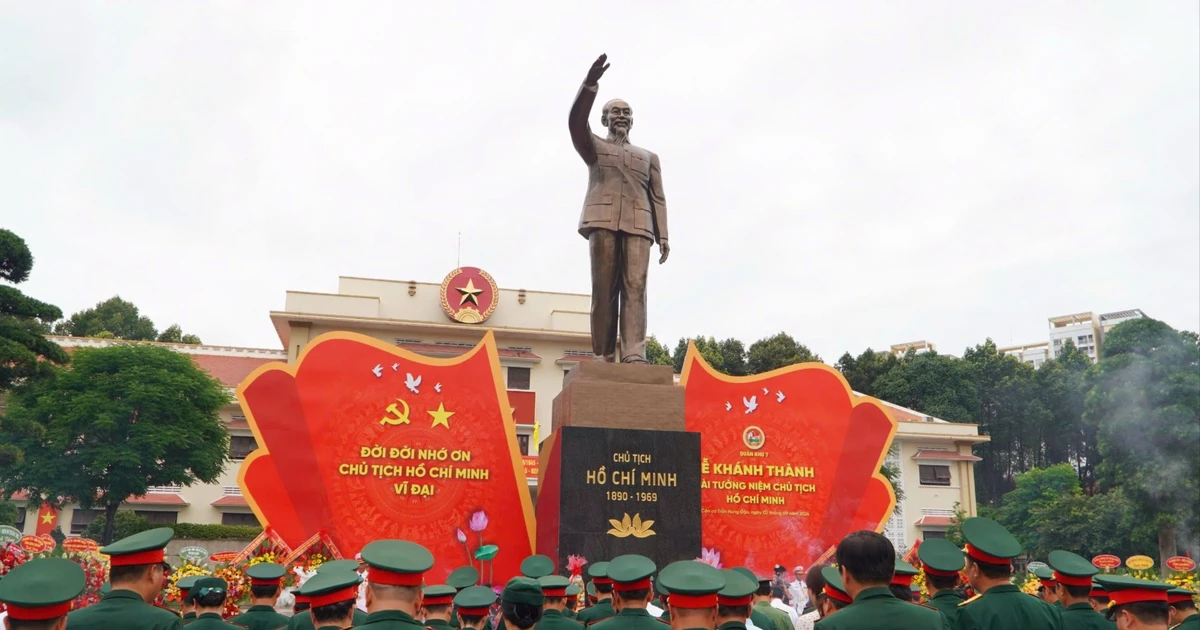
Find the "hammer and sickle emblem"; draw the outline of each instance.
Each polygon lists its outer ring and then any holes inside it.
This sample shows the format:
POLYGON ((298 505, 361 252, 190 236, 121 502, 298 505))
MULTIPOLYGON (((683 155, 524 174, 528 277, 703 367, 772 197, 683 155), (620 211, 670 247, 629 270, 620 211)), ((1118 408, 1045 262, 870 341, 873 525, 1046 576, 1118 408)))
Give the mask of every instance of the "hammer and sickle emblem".
POLYGON ((390 404, 385 410, 390 414, 394 414, 394 416, 386 415, 380 420, 380 424, 392 425, 393 426, 403 424, 410 424, 409 411, 409 407, 406 402, 398 398, 397 402, 404 407, 401 412, 396 403, 390 404))

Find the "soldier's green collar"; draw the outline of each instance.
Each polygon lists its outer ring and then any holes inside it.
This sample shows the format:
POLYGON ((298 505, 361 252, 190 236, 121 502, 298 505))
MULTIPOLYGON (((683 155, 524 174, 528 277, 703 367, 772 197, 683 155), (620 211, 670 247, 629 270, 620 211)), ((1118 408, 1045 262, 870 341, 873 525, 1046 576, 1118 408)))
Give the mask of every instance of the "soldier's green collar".
POLYGON ((997 593, 995 594, 1010 593, 1016 593, 1021 592, 1017 586, 1010 584, 1000 584, 989 589, 982 595, 997 593))
POLYGON ((194 611, 190 611, 184 614, 183 614, 182 618, 186 620, 191 619, 195 619, 197 616, 195 612, 194 611))
POLYGON ((130 599, 139 601, 144 603, 144 600, 140 594, 134 591, 123 589, 116 589, 111 591, 103 597, 104 600, 113 599, 130 599))
POLYGON ((640 616, 649 617, 651 616, 647 610, 643 608, 627 607, 618 612, 616 616, 640 616))
POLYGON ((404 621, 412 623, 417 623, 413 617, 404 611, 394 610, 386 610, 369 613, 365 623, 372 623, 378 621, 404 621))
POLYGON ((212 619, 214 618, 219 620, 223 617, 217 613, 209 613, 204 613, 197 616, 197 619, 212 619))
POLYGON ((249 612, 275 612, 274 606, 264 605, 255 605, 246 610, 249 612))
POLYGON ((858 593, 854 599, 855 604, 860 600, 880 597, 895 597, 888 587, 873 587, 864 589, 858 593))
POLYGON ((943 589, 934 594, 930 599, 943 598, 948 598, 952 597, 958 599, 963 599, 961 595, 954 591, 949 589, 943 589))
POLYGON ((1086 602, 1078 602, 1065 608, 1065 610, 1090 610, 1094 612, 1094 610, 1090 604, 1086 602))
POLYGON ((542 613, 543 618, 550 616, 564 616, 562 611, 554 609, 545 609, 542 613))
POLYGON ((718 626, 718 630, 746 630, 747 628, 744 622, 732 621, 724 623, 718 626))

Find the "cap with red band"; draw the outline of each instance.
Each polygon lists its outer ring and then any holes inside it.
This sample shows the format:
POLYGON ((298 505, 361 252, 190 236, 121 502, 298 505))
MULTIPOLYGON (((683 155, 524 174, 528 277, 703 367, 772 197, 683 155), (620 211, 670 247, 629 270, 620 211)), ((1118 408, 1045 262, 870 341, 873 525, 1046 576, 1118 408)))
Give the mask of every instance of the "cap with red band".
POLYGON ((459 616, 485 617, 490 614, 491 608, 496 601, 496 595, 491 588, 480 586, 470 586, 458 592, 453 599, 453 603, 457 608, 459 616))
MULTIPOLYGON (((1069 587, 1092 587, 1093 577, 1100 572, 1090 561, 1077 554, 1063 550, 1055 550, 1050 553, 1047 560, 1049 565, 1053 570, 1051 577, 1053 581, 1050 587, 1056 582, 1069 587)), ((1039 578, 1044 577, 1039 574, 1039 578)))
POLYGON ((668 593, 670 606, 674 608, 687 609, 703 609, 717 607, 719 598, 717 593, 726 587, 726 578, 721 571, 707 564, 696 561, 677 561, 664 568, 658 575, 658 584, 668 593))
POLYGON ((1168 592, 1173 586, 1169 584, 1139 579, 1123 576, 1097 575, 1096 580, 1108 593, 1111 603, 1105 614, 1112 619, 1119 607, 1129 604, 1145 602, 1168 602, 1168 592))
POLYGON ((821 576, 826 582, 823 593, 827 598, 847 604, 853 603, 853 598, 851 598, 845 590, 841 577, 840 572, 837 568, 827 566, 821 569, 821 576))
POLYGON ((378 540, 367 545, 361 552, 362 561, 370 567, 367 575, 369 582, 381 585, 419 587, 422 583, 425 572, 432 568, 434 561, 432 554, 423 546, 409 541, 399 540, 378 540))
POLYGON ((922 567, 926 574, 941 577, 954 577, 964 568, 965 562, 963 552, 953 544, 944 539, 930 539, 921 543, 917 551, 917 555, 922 567))
MULTIPOLYGON (((453 599, 457 592, 456 589, 448 585, 434 585, 423 588, 423 604, 429 606, 452 605, 453 599)), ((371 579, 372 575, 367 578, 373 583, 378 583, 371 579)))
POLYGON ((165 558, 165 548, 175 534, 171 528, 156 528, 126 537, 100 549, 101 553, 109 556, 110 566, 125 566, 148 565, 162 563, 165 558))
POLYGON ((13 568, 0 582, 0 602, 6 606, 8 617, 21 621, 39 621, 59 618, 70 612, 73 600, 83 591, 86 579, 82 568, 73 561, 62 558, 44 558, 29 561, 13 568))
POLYGON ((906 587, 910 587, 914 578, 919 572, 914 566, 898 558, 895 562, 893 577, 890 584, 906 587))
POLYGON ((558 598, 567 596, 567 589, 571 583, 568 578, 558 575, 548 575, 537 578, 537 580, 545 597, 549 597, 558 598))
POLYGON ((1022 553, 1020 544, 1004 527, 994 520, 982 517, 971 517, 962 522, 962 536, 966 540, 965 553, 976 562, 1005 566, 1011 565, 1011 560, 1022 553))
POLYGON ((1108 600, 1108 595, 1106 590, 1098 584, 1093 581, 1091 585, 1091 589, 1089 592, 1089 597, 1092 598, 1108 600))
POLYGON ((311 608, 315 609, 343 602, 357 599, 359 585, 362 581, 362 577, 353 571, 339 570, 320 572, 310 578, 300 589, 298 593, 308 598, 311 608))
POLYGON ((1197 593, 1188 589, 1178 588, 1173 588, 1168 591, 1168 604, 1180 604, 1187 603, 1194 606, 1197 593))
POLYGON ((721 572, 726 584, 717 594, 718 606, 735 607, 747 606, 752 603, 753 595, 758 587, 757 583, 736 571, 729 569, 721 572))
POLYGON ((250 579, 251 586, 279 586, 286 570, 283 566, 276 563, 258 563, 246 569, 246 574, 250 579))
POLYGON ((609 562, 607 569, 607 577, 611 579, 613 584, 613 590, 617 592, 626 592, 651 589, 650 576, 654 574, 657 568, 653 561, 644 556, 633 554, 628 554, 616 557, 609 562))

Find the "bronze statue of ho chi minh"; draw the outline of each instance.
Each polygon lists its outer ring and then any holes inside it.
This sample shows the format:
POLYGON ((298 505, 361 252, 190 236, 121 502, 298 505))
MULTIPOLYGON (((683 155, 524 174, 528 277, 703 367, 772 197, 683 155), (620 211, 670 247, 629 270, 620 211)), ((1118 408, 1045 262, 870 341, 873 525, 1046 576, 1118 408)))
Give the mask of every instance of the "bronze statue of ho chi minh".
POLYGON ((658 155, 630 143, 629 136, 633 121, 631 106, 621 99, 610 100, 602 107, 600 124, 607 128, 607 137, 592 134, 588 118, 598 90, 598 81, 609 67, 606 55, 601 55, 590 68, 570 110, 569 129, 574 147, 589 168, 588 188, 578 230, 589 242, 592 281, 591 334, 594 355, 608 362, 615 362, 619 329, 621 362, 645 363, 647 324, 647 277, 651 246, 656 241, 660 251, 659 264, 665 262, 669 254, 666 204, 658 155))

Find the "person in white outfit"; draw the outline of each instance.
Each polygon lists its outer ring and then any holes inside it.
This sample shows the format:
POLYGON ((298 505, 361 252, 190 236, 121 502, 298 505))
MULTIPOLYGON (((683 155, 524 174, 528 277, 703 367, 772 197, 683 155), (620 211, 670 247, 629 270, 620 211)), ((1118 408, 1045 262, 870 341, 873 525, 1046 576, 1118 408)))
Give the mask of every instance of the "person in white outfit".
POLYGON ((793 628, 794 628, 800 615, 794 609, 783 602, 784 592, 784 587, 777 584, 771 586, 771 597, 770 606, 786 613, 790 619, 793 628))
POLYGON ((795 580, 788 584, 788 588, 793 608, 798 614, 802 614, 810 601, 809 594, 804 578, 804 566, 796 566, 793 571, 795 580))

